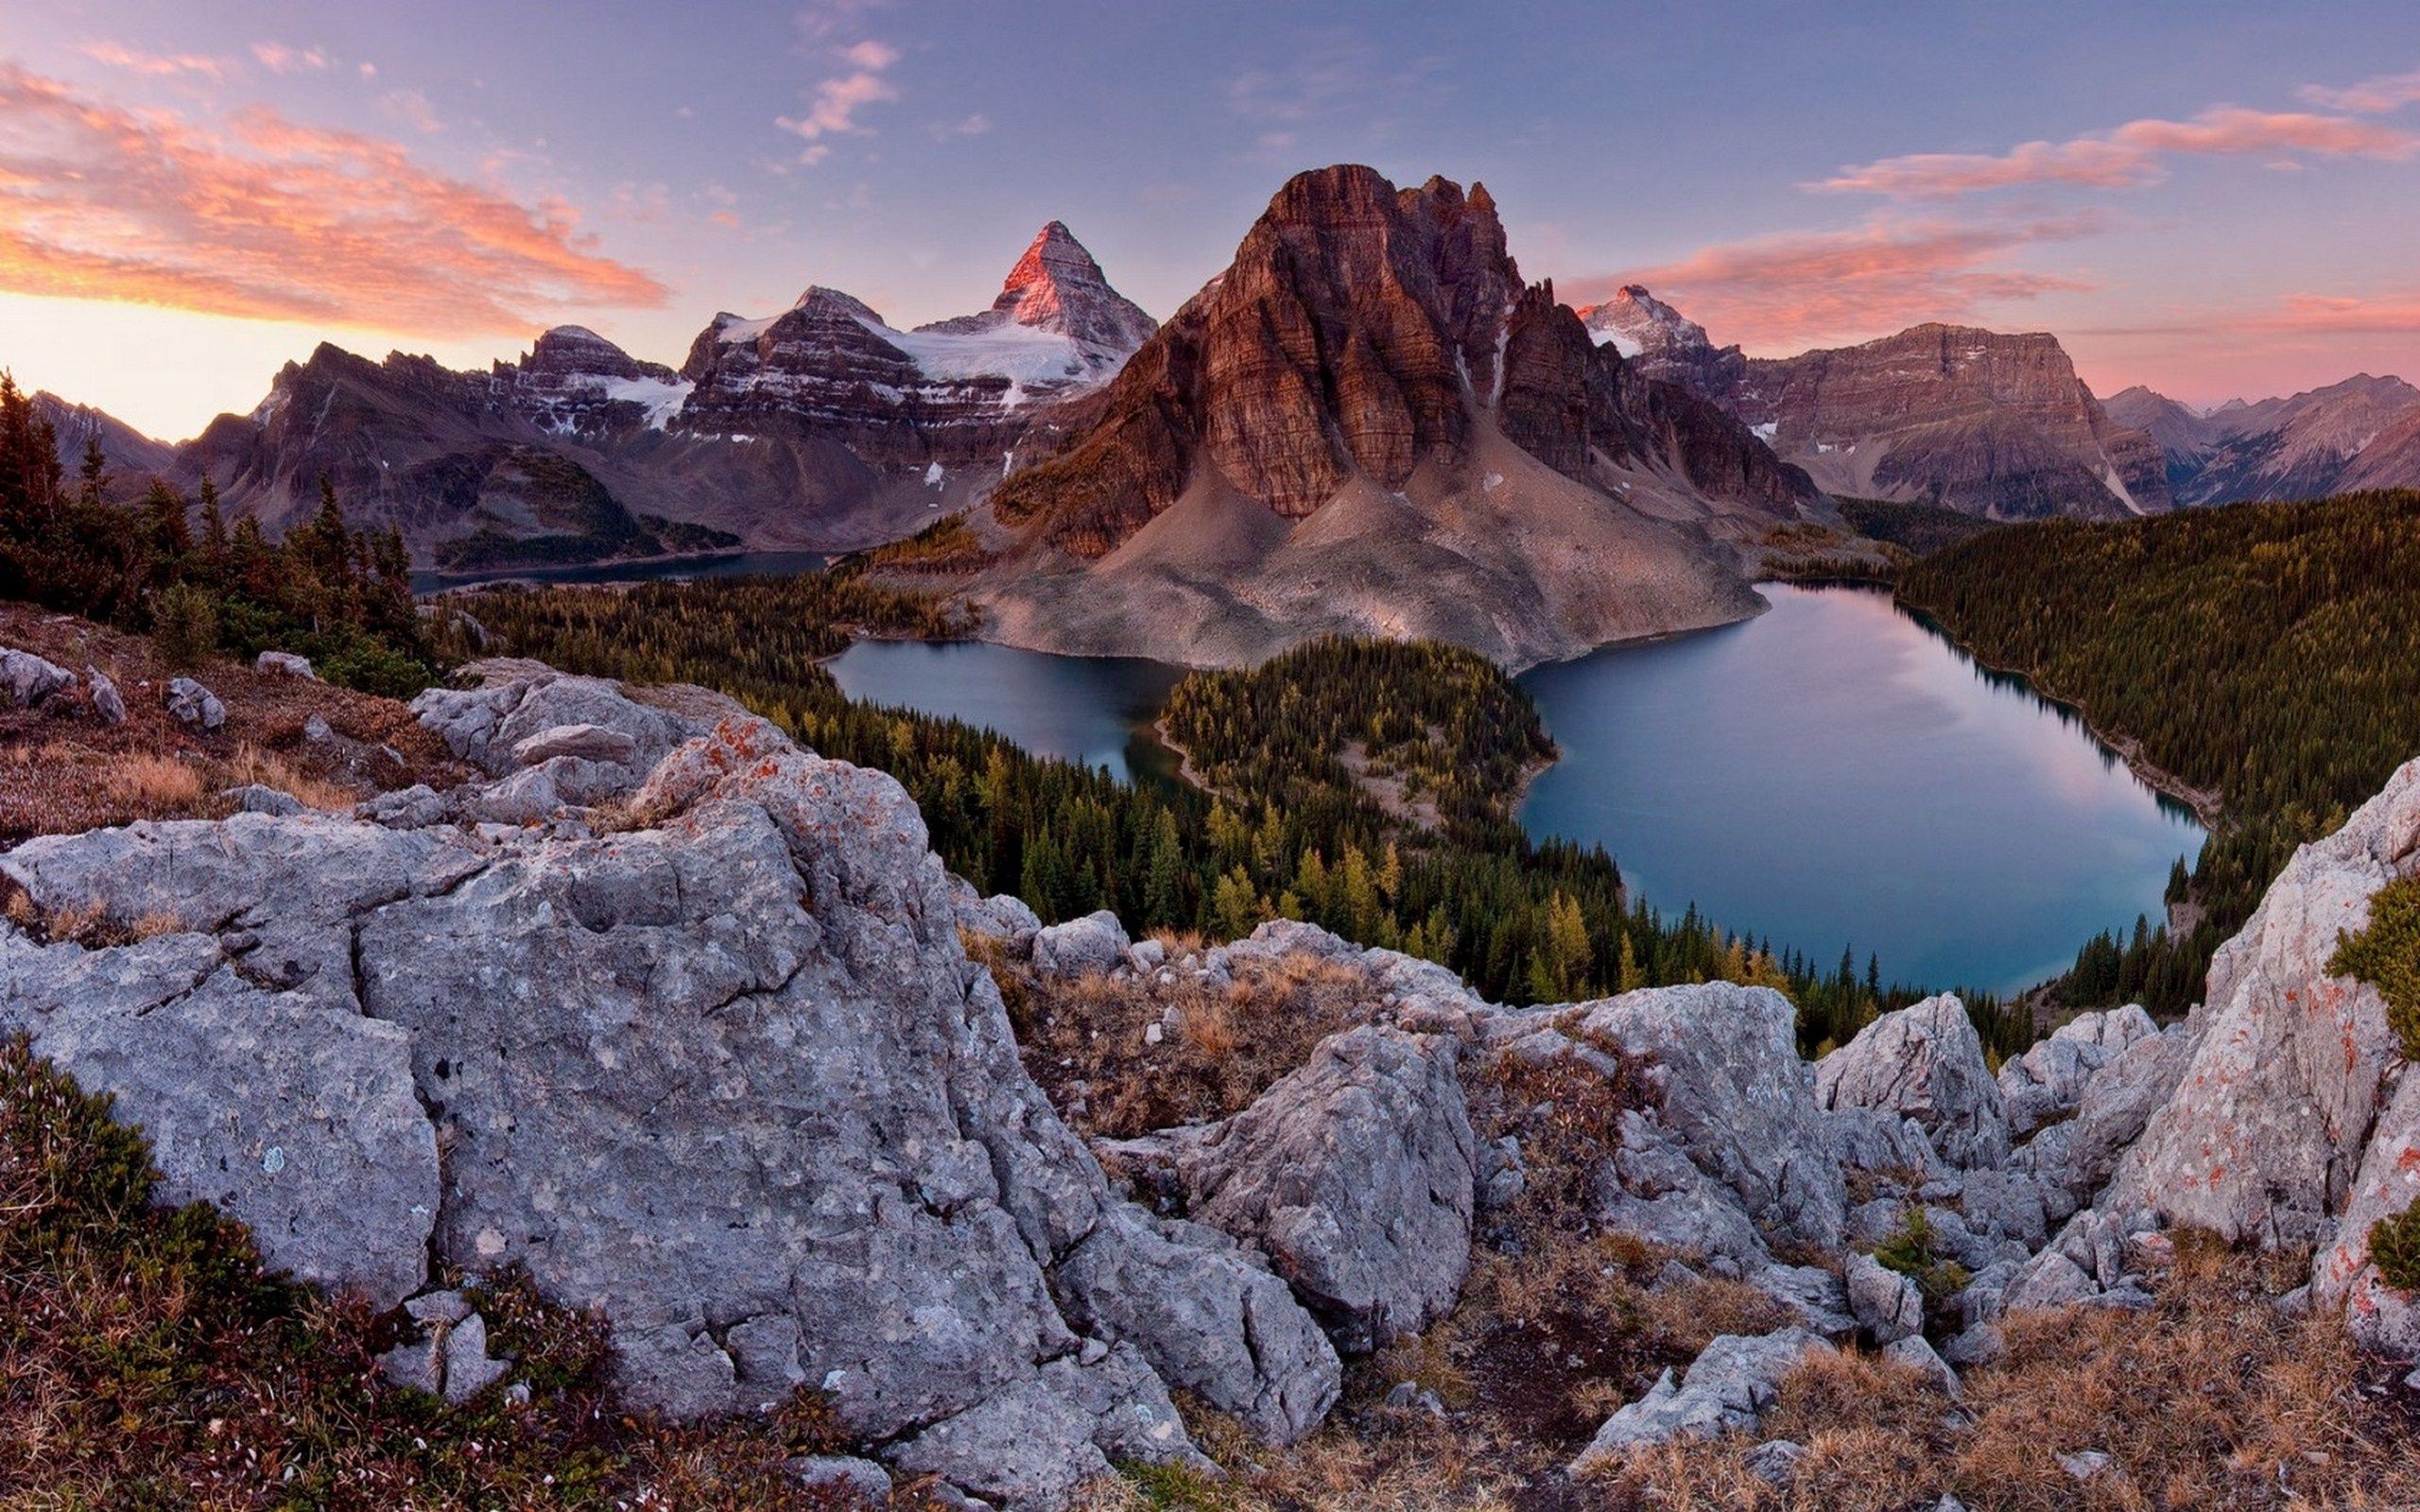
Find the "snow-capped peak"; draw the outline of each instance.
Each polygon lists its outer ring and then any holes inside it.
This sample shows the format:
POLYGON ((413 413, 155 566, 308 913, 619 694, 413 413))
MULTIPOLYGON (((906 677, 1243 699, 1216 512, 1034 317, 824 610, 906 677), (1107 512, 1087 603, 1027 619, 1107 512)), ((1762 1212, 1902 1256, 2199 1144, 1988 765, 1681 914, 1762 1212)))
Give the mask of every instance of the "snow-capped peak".
POLYGON ((1075 342, 1090 367, 1113 370, 1151 336, 1156 322, 1109 284, 1099 265, 1063 222, 1054 219, 1042 228, 1010 272, 992 306, 979 314, 937 322, 917 328, 920 333, 971 335, 1014 325, 1053 333, 1075 342))
POLYGON ((1651 294, 1643 285, 1633 284, 1622 287, 1610 301, 1578 311, 1598 345, 1611 344, 1626 360, 1651 351, 1667 355, 1685 351, 1712 350, 1705 330, 1651 294))

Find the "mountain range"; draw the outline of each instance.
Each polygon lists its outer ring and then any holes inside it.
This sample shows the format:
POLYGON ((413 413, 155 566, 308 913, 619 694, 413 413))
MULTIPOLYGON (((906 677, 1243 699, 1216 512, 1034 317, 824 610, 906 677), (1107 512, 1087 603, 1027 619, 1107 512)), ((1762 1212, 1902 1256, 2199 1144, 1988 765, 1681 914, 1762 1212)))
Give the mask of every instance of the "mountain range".
POLYGON ((982 310, 903 330, 848 293, 814 285, 773 316, 715 315, 677 368, 643 360, 576 324, 545 331, 519 359, 467 372, 399 352, 376 362, 328 344, 281 369, 259 405, 171 447, 90 408, 38 395, 71 468, 95 442, 123 494, 160 475, 189 491, 209 476, 230 507, 278 530, 316 507, 324 478, 357 524, 399 528, 419 563, 465 574, 742 547, 844 551, 876 546, 955 518, 953 549, 918 558, 990 606, 998 637, 1053 649, 1246 662, 1322 630, 1438 635, 1518 663, 1754 612, 1741 550, 1799 521, 1837 524, 1830 495, 1932 503, 1988 519, 2115 518, 2189 506, 2420 483, 2420 388, 2367 375, 2303 394, 2201 412, 2139 387, 2099 401, 2055 337, 1931 323, 1856 346, 1752 358, 1638 285, 1575 311, 1520 276, 1491 195, 1439 180, 1400 191, 1369 168, 1340 164, 1289 180, 1216 276, 1163 327, 1120 293, 1063 223, 1046 224, 982 310))
POLYGON ((328 344, 282 369, 251 413, 221 416, 194 439, 173 447, 148 439, 100 412, 40 396, 71 468, 95 437, 122 493, 159 474, 189 490, 210 476, 232 510, 259 518, 273 533, 318 507, 322 477, 332 483, 355 524, 400 528, 418 562, 467 573, 738 546, 846 551, 894 539, 969 503, 1011 466, 1018 446, 1058 402, 1106 382, 1154 329, 1150 317, 1114 290, 1071 232, 1052 221, 1015 264, 991 307, 904 332, 846 293, 810 286, 790 308, 761 319, 717 314, 678 369, 640 360, 592 331, 568 324, 543 333, 525 356, 476 373, 397 352, 376 362, 328 344))
POLYGON ((1705 329, 1636 284, 1579 312, 1595 339, 1615 349, 1644 374, 1681 386, 1743 420, 1785 459, 1803 467, 1828 493, 1934 504, 1996 520, 2062 515, 2110 519, 2187 506, 2315 497, 2360 489, 2420 486, 2420 391, 2398 378, 2362 375, 2319 389, 2203 412, 2139 386, 2098 401, 2055 336, 1929 323, 1860 345, 1766 360, 1714 344, 1705 329))

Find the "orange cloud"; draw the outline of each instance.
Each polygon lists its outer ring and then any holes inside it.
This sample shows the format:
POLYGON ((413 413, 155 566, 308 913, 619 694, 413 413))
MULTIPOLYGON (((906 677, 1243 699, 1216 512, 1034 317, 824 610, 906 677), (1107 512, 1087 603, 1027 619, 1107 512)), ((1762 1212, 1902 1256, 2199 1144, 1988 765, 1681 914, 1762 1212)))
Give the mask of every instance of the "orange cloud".
POLYGON ((1569 281, 1564 293, 1579 302, 1608 296, 1623 284, 1643 284, 1708 327, 1720 341, 1737 340, 1758 351, 1794 350, 1819 340, 1871 336, 1927 320, 1969 318, 1983 305, 2090 287, 2076 280, 1991 265, 2024 245, 2092 234, 2110 224, 2106 215, 2087 215, 2058 219, 1976 225, 1931 221, 1882 221, 1845 231, 1776 235, 1709 247, 1678 261, 1602 278, 1569 281))
POLYGON ((217 132, 158 111, 131 112, 0 63, 0 289, 30 294, 144 303, 254 318, 350 324, 434 338, 526 330, 540 321, 530 312, 557 307, 659 306, 668 292, 652 275, 600 255, 563 204, 523 205, 500 193, 424 169, 392 141, 297 123, 261 105, 240 111, 217 132))
POLYGON ((2326 157, 2358 156, 2389 161, 2408 161, 2420 153, 2420 136, 2344 116, 2218 107, 2183 121, 2142 118, 2105 132, 2060 143, 2039 141, 2023 144, 2005 154, 1915 154, 1893 157, 1849 168, 1807 187, 1823 191, 1879 194, 1903 198, 1943 198, 2012 186, 2075 184, 2096 187, 2129 187, 2155 181, 2166 174, 2160 159, 2172 155, 2278 157, 2297 153, 2326 157))

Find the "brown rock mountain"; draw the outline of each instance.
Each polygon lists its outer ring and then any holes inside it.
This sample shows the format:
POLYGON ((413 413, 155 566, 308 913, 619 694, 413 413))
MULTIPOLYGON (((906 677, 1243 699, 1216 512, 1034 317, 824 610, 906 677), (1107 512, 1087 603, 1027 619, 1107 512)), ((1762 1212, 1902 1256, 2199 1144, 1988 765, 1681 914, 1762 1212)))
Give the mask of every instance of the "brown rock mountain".
POLYGON ((1820 502, 1812 486, 1712 404, 1627 371, 1544 286, 1523 284, 1490 195, 1438 180, 1401 192, 1369 167, 1340 166, 1296 176, 1279 191, 1224 271, 1172 318, 1107 387, 1070 414, 1073 432, 1058 455, 1011 477, 991 494, 986 524, 1012 556, 978 587, 998 612, 997 633, 1021 644, 1210 662, 1247 660, 1327 629, 1440 635, 1516 662, 1572 653, 1611 639, 1737 618, 1757 607, 1711 527, 1762 528, 1820 502))
POLYGON ((2056 515, 2107 518, 2164 510, 2171 504, 2161 448, 2148 434, 2115 423, 2081 380, 2057 338, 2046 334, 2013 335, 1929 323, 1854 348, 1814 351, 1786 359, 1751 359, 1737 391, 1718 399, 1831 492, 1933 504, 1996 519, 2027 519, 2056 515))

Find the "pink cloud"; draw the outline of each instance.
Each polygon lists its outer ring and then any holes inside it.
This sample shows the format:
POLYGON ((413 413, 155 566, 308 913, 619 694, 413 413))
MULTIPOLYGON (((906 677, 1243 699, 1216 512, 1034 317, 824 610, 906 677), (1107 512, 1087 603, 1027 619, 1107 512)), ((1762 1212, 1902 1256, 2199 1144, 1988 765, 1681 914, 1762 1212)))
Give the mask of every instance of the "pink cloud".
POLYGON ((2346 87, 2307 86, 2299 92, 2302 98, 2329 109, 2375 113, 2389 112, 2420 101, 2420 69, 2406 73, 2375 77, 2346 87))
POLYGON ((2420 154, 2420 136, 2347 116, 2256 111, 2218 106, 2184 122, 2143 118, 2101 133, 2057 143, 2039 141, 2023 144, 2004 154, 1915 154, 1893 157, 1849 168, 1807 187, 1824 191, 1880 194, 1902 198, 1943 198, 2012 186, 2071 184, 2103 188, 2129 187, 2155 181, 2166 174, 2161 159, 2170 156, 2260 156, 2291 160, 2290 154, 2408 161, 2420 154))
POLYGON ((2109 216, 2086 215, 2057 219, 1967 225, 1942 221, 1878 221, 1845 231, 1782 234, 1711 246, 1680 260, 1603 278, 1558 281, 1565 297, 1580 302, 1604 298, 1624 284, 1643 284, 1725 339, 1761 350, 1795 349, 1818 340, 1876 335, 1927 320, 1971 318, 1985 305, 2089 288, 2081 280, 1995 266, 2023 246, 2087 235, 2107 228, 2109 216))
POLYGON ((275 42, 254 43, 250 49, 256 60, 272 73, 283 74, 323 70, 331 66, 331 59, 319 47, 296 48, 275 42))
POLYGON ((2255 323, 2267 330, 2320 334, 2393 335, 2420 334, 2420 291, 2376 297, 2352 297, 2300 293, 2287 295, 2279 310, 2255 319, 2255 323))
POLYGON ((132 112, 0 63, 0 288, 19 293, 152 304, 252 318, 338 322, 437 338, 529 329, 541 309, 662 304, 668 291, 650 274, 602 256, 562 203, 521 204, 498 192, 426 170, 393 141, 301 124, 259 105, 236 112, 222 130, 202 128, 164 111, 132 112))
POLYGON ((226 60, 212 56, 194 54, 164 54, 136 51, 109 41, 85 43, 78 50, 86 57, 109 66, 150 77, 169 77, 187 74, 199 75, 215 80, 224 79, 226 60))
POLYGON ((850 70, 818 83, 808 110, 802 116, 778 116, 774 125, 800 136, 811 144, 799 154, 799 162, 811 166, 828 158, 832 147, 821 139, 834 135, 871 134, 871 129, 856 121, 857 113, 869 105, 898 100, 899 90, 882 76, 901 56, 897 48, 869 38, 831 51, 850 70))

